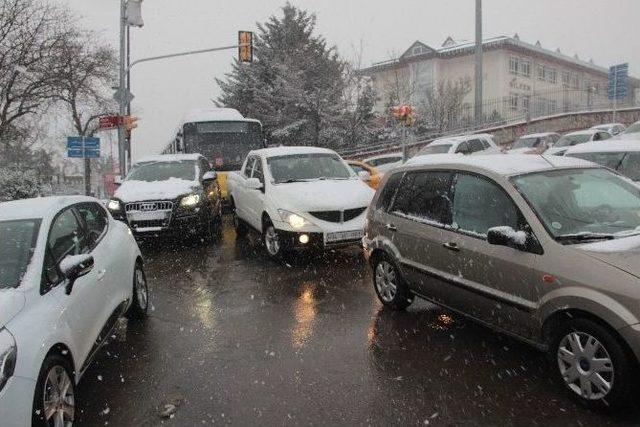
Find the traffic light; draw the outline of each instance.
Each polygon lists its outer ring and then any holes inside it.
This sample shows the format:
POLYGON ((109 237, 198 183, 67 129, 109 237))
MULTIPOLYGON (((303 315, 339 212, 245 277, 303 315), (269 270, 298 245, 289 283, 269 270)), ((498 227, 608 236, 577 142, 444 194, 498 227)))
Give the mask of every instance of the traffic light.
POLYGON ((137 120, 138 122, 138 117, 134 116, 125 116, 123 120, 124 128, 125 130, 130 132, 133 128, 134 129, 138 127, 137 120))
POLYGON ((238 31, 238 58, 240 62, 244 63, 253 62, 253 33, 249 31, 238 31))

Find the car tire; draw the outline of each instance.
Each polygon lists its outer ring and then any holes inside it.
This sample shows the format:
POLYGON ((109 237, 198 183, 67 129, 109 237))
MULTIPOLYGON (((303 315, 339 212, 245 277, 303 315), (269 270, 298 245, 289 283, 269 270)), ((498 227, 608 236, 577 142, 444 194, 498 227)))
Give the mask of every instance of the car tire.
POLYGON ((234 227, 236 232, 236 235, 241 238, 246 236, 248 232, 248 228, 246 223, 238 216, 236 210, 235 205, 232 205, 232 211, 234 227))
MULTIPOLYGON (((58 354, 50 354, 44 360, 39 373, 36 383, 33 403, 32 420, 32 426, 37 427, 47 427, 51 425, 58 425, 54 422, 57 417, 61 417, 65 421, 74 422, 76 413, 78 413, 75 401, 75 377, 73 374, 73 368, 68 359, 58 354), (45 401, 53 402, 46 406, 45 401)), ((60 425, 67 425, 64 422, 60 425)))
POLYGON ((141 320, 145 318, 148 312, 149 298, 148 284, 144 270, 140 261, 136 263, 133 276, 133 283, 132 302, 126 313, 126 317, 133 320, 141 320))
POLYGON ((591 320, 582 318, 578 318, 563 322, 555 335, 550 348, 550 355, 553 361, 559 382, 570 392, 572 396, 584 404, 594 409, 603 409, 621 407, 630 404, 630 397, 634 395, 635 381, 635 371, 632 357, 617 337, 605 327, 591 320))
POLYGON ((403 310, 413 303, 414 298, 395 263, 386 255, 382 255, 375 260, 373 264, 373 281, 374 289, 379 300, 385 306, 397 310, 403 310))
POLYGON ((267 219, 264 223, 263 227, 262 240, 268 254, 273 258, 280 258, 283 252, 282 243, 279 238, 277 229, 276 229, 271 221, 267 219))

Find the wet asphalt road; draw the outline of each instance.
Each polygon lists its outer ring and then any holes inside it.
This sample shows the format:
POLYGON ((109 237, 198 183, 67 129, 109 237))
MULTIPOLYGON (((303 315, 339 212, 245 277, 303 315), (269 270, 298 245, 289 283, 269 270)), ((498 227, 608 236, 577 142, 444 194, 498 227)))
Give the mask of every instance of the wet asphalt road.
POLYGON ((324 255, 291 258, 286 264, 270 261, 254 235, 238 241, 228 223, 220 241, 208 246, 159 242, 143 245, 153 307, 144 325, 121 323, 118 332, 86 374, 79 387, 79 425, 146 426, 164 425, 193 426, 206 424, 263 425, 604 425, 640 423, 640 410, 633 409, 613 414, 596 414, 576 404, 552 379, 552 371, 544 356, 533 349, 424 302, 414 303, 407 312, 390 312, 379 305, 371 284, 371 274, 358 249, 341 250, 324 255), (167 403, 178 406, 172 418, 162 418, 159 414, 167 403))

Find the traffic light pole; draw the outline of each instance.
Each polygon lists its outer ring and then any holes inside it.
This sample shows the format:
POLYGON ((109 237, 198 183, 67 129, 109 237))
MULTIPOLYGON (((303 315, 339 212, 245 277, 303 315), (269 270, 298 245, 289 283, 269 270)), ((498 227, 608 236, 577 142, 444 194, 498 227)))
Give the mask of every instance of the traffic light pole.
POLYGON ((128 72, 136 65, 140 63, 172 58, 186 56, 194 55, 204 53, 227 50, 236 49, 242 47, 250 46, 250 44, 239 44, 237 45, 228 46, 222 47, 212 48, 190 51, 177 53, 158 56, 143 58, 134 61, 128 66, 126 71, 128 72))
POLYGON ((121 178, 124 178, 126 171, 126 160, 125 133, 124 124, 122 119, 126 112, 126 102, 125 98, 126 84, 125 86, 126 74, 125 58, 126 52, 126 0, 120 0, 120 31, 119 86, 119 91, 120 95, 118 100, 119 108, 118 139, 118 153, 119 171, 121 178))
MULTIPOLYGON (((131 93, 130 92, 131 83, 130 68, 130 27, 128 24, 126 27, 126 82, 127 92, 131 93)), ((131 166, 132 152, 131 145, 132 135, 132 131, 127 131, 125 137, 126 142, 125 147, 127 155, 127 161, 126 165, 127 169, 131 166)), ((131 116, 131 100, 127 104, 127 116, 131 116)))

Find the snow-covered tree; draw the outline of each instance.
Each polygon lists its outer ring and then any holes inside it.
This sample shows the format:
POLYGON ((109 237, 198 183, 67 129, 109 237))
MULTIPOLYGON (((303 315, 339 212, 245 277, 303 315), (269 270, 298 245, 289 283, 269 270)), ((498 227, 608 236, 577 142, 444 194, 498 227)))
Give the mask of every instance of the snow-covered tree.
POLYGON ((335 135, 339 135, 344 105, 343 93, 345 64, 340 59, 335 47, 328 46, 324 38, 315 34, 316 17, 287 3, 283 8, 281 16, 273 16, 265 23, 259 25, 255 40, 255 63, 248 64, 234 62, 232 71, 222 80, 216 79, 222 91, 216 104, 238 109, 246 116, 261 120, 270 142, 291 145, 334 145, 335 135))
POLYGON ((36 197, 43 194, 42 181, 38 177, 36 171, 16 168, 8 168, 2 167, 0 170, 0 202, 8 201, 26 198, 36 197))

